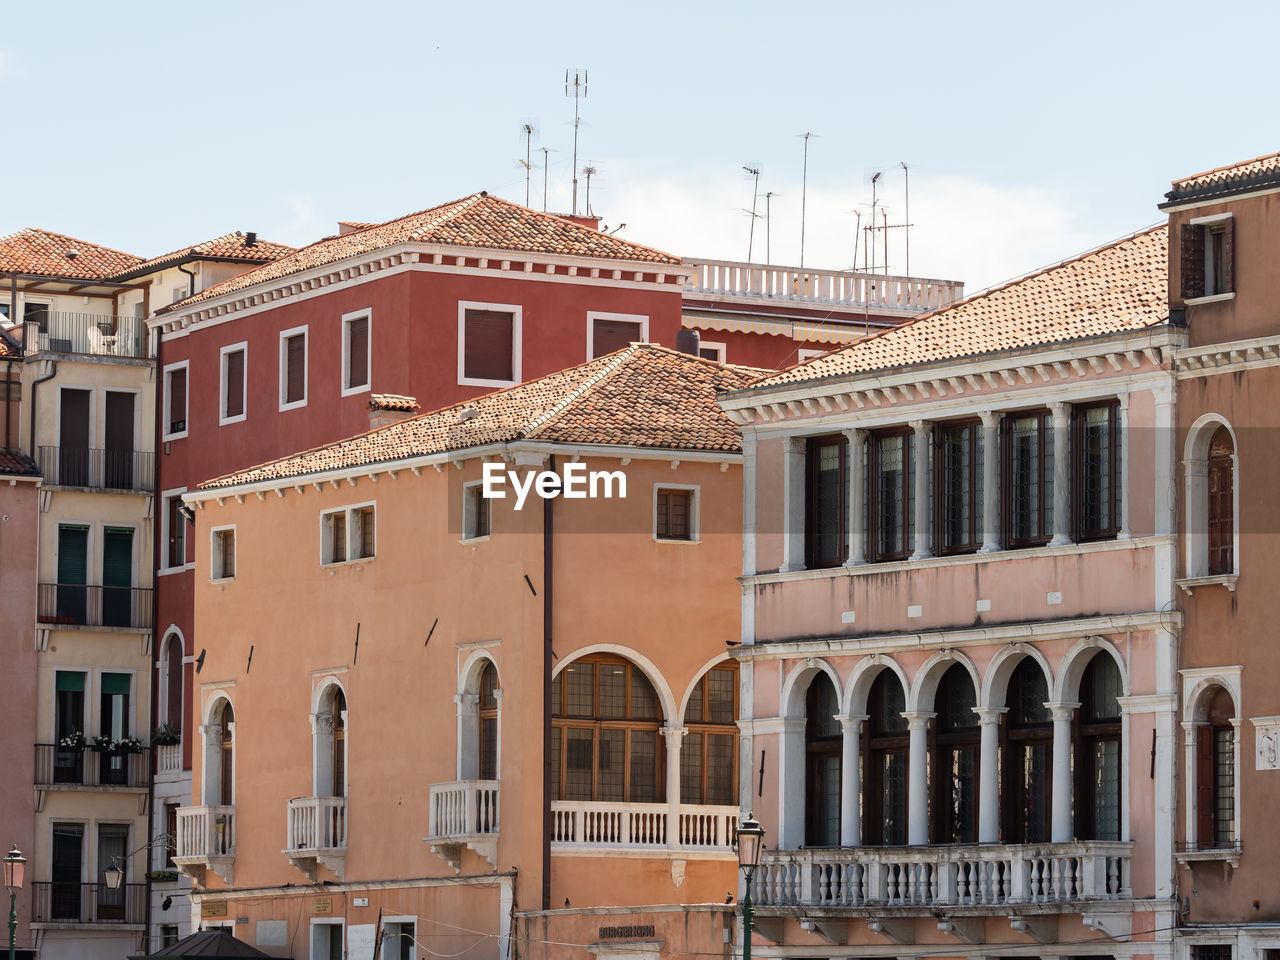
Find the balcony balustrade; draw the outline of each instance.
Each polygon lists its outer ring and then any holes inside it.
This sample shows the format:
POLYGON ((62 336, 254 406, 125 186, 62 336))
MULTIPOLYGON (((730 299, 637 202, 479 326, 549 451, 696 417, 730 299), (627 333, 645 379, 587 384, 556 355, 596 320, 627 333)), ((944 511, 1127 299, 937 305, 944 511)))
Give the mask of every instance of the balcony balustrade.
POLYGON ((40 445, 37 452, 40 471, 48 484, 103 490, 147 492, 154 490, 154 453, 146 451, 88 448, 53 445, 40 445))
POLYGON ((182 744, 179 742, 174 744, 163 744, 154 746, 156 758, 156 775, 168 775, 179 774, 183 771, 182 744))
POLYGON ((1050 844, 823 849, 765 852, 755 878, 756 903, 765 907, 902 907, 967 906, 1071 903, 1080 901, 1115 900, 1131 898, 1129 872, 1132 843, 1093 841, 1050 844))
POLYGON ((648 847, 663 848, 678 847, 726 851, 731 850, 734 829, 740 812, 736 806, 720 806, 681 804, 676 808, 679 836, 669 836, 671 807, 664 803, 634 803, 591 801, 555 801, 552 805, 554 843, 567 845, 648 847))
POLYGON ((152 588, 102 586, 78 584, 40 583, 38 587, 38 605, 37 616, 40 623, 53 625, 150 629, 152 624, 152 588))
POLYGON ((688 259, 695 272, 691 283, 685 287, 686 296, 715 298, 727 297, 830 305, 839 304, 918 313, 949 304, 963 297, 963 284, 958 282, 835 270, 826 270, 718 260, 688 259))
POLYGON ((44 314, 37 319, 24 321, 22 336, 25 356, 41 353, 138 358, 154 357, 144 319, 131 316, 117 316, 72 312, 53 311, 44 314))
POLYGON ((212 870, 228 884, 232 883, 232 870, 235 853, 235 814, 233 805, 205 805, 178 808, 176 850, 173 860, 180 871, 203 886, 206 870, 212 870))
POLYGON ((113 924, 120 924, 141 926, 145 923, 146 885, 129 883, 114 889, 103 883, 55 882, 32 882, 32 922, 38 924, 113 924))
POLYGON ((496 850, 500 824, 499 780, 466 780, 432 784, 429 789, 429 836, 425 838, 432 851, 447 861, 458 872, 461 868, 461 849, 467 847, 496 866, 496 850))
POLYGON ((342 880, 347 842, 347 802, 345 797, 304 797, 288 801, 287 818, 287 845, 284 853, 294 865, 315 882, 318 864, 326 866, 342 880))
POLYGON ((150 782, 150 751, 147 747, 137 752, 106 751, 100 752, 90 749, 66 749, 57 744, 36 744, 35 749, 35 785, 37 789, 93 789, 103 787, 147 790, 150 782))

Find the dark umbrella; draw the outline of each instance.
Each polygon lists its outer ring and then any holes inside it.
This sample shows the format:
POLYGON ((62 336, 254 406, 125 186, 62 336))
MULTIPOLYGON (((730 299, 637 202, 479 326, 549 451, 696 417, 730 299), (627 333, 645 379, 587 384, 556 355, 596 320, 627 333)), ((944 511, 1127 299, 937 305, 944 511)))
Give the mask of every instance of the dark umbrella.
POLYGON ((237 939, 227 930, 219 928, 195 933, 173 944, 146 955, 134 955, 128 960, 147 960, 154 957, 189 958, 200 958, 200 960, 233 960, 233 958, 268 958, 269 955, 244 942, 237 939))

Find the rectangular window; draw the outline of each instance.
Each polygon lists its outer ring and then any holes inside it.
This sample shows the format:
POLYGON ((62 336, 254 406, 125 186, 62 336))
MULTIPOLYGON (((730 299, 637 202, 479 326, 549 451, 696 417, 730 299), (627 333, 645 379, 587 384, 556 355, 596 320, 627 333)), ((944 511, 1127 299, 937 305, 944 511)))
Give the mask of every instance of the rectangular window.
POLYGON ((1191 948, 1192 960, 1231 960, 1233 951, 1230 944, 1193 944, 1191 948))
POLYGON ((185 519, 181 513, 182 499, 180 494, 167 498, 165 519, 166 525, 166 543, 165 552, 166 566, 170 568, 181 567, 186 564, 185 531, 185 519))
POLYGON ((371 506, 356 509, 352 511, 353 533, 353 552, 355 560, 373 557, 375 546, 375 533, 374 510, 371 506))
POLYGON ((694 524, 695 500, 695 490, 688 489, 659 487, 656 491, 655 520, 655 537, 660 540, 672 540, 691 541, 696 539, 694 524))
POLYGON ((187 435, 188 380, 188 361, 165 367, 164 382, 164 440, 176 439, 187 435))
POLYGON ((1119 406, 1116 401, 1100 404, 1073 407, 1072 518, 1074 540, 1087 541, 1114 538, 1120 530, 1119 406))
POLYGON ((589 312, 588 317, 588 346, 587 359, 593 359, 627 347, 633 342, 646 342, 648 337, 648 316, 637 315, 589 312))
POLYGON ((1182 225, 1180 236, 1181 293, 1185 300, 1224 295, 1234 292, 1234 218, 1229 214, 1194 219, 1182 225))
POLYGON ((1235 788, 1234 731, 1232 727, 1224 725, 1214 725, 1213 729, 1213 786, 1214 790, 1213 825, 1213 841, 1215 846, 1227 847, 1235 843, 1235 788))
POLYGON ((177 851, 178 817, 179 803, 166 803, 165 808, 166 838, 164 845, 164 864, 163 869, 172 870, 176 869, 173 859, 177 851))
POLYGON ((935 538, 943 554, 975 553, 981 545, 983 522, 983 453, 984 429, 979 421, 958 424, 944 423, 935 427, 934 446, 936 459, 934 477, 935 507, 935 538))
POLYGON ((230 579, 236 577, 235 527, 229 527, 211 530, 211 579, 230 579))
POLYGON ((727 361, 727 345, 724 343, 712 342, 703 340, 700 344, 699 349, 699 356, 704 359, 707 359, 723 363, 727 361))
POLYGON ((491 535, 491 501, 483 496, 483 482, 476 482, 463 485, 463 540, 485 539, 491 535))
POLYGON ((369 390, 371 376, 370 363, 370 314, 366 310, 353 314, 343 316, 343 366, 342 395, 346 395, 369 390))
POLYGON ((871 434, 867 440, 867 542, 869 562, 880 562, 906 559, 911 554, 914 537, 914 436, 910 429, 871 434))
POLYGON ((846 474, 847 446, 845 438, 841 436, 808 439, 806 451, 806 531, 805 544, 806 566, 813 568, 838 566, 847 558, 846 517, 846 474))
POLYGON ((43 302, 26 301, 23 308, 23 317, 24 323, 34 323, 40 334, 49 334, 50 303, 43 302))
POLYGON ((1007 415, 1001 420, 1004 482, 1000 485, 1006 546, 1014 548, 1043 545, 1051 539, 1053 527, 1053 458, 1052 421, 1048 410, 1007 415))
POLYGON ((366 504, 323 513, 321 517, 321 562, 326 565, 374 557, 376 552, 375 510, 373 505, 366 504))
POLYGON ((303 326, 282 332, 280 336, 280 410, 294 409, 307 403, 308 359, 307 328, 303 326))
POLYGON ((160 926, 160 946, 163 947, 171 946, 177 943, 179 938, 179 926, 175 924, 166 924, 160 926))
POLYGON ((220 401, 220 425, 243 421, 246 415, 246 373, 247 343, 242 342, 234 345, 221 348, 220 401))
POLYGON ((509 386, 521 380, 521 307, 515 306, 466 302, 459 302, 459 341, 458 378, 460 384, 483 386, 509 386))

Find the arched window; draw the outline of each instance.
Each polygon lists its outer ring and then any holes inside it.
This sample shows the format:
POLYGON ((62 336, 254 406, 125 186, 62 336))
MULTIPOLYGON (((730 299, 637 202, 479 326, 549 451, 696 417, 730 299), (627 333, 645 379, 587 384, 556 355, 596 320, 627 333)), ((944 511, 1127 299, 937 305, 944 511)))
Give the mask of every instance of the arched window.
POLYGON ((497 671, 492 661, 487 661, 482 671, 479 686, 478 718, 479 722, 479 780, 497 780, 498 728, 497 671))
POLYGON ((206 804, 230 805, 234 803, 234 712, 230 701, 222 700, 210 713, 210 722, 204 727, 205 759, 203 774, 203 789, 206 804))
POLYGON ((907 843, 907 778, 909 743, 908 722, 902 715, 905 710, 905 693, 898 677, 892 670, 884 669, 874 679, 868 698, 868 719, 863 726, 862 741, 865 775, 863 786, 862 839, 866 845, 900 845, 907 843))
POLYGON ((806 846, 838 846, 840 841, 842 728, 836 716, 840 711, 836 688, 826 673, 818 672, 811 682, 806 695, 806 846))
POLYGON ((568 664, 552 682, 553 724, 552 752, 553 798, 574 801, 658 802, 663 798, 665 750, 657 749, 662 716, 657 693, 642 671, 629 661, 610 655, 591 655, 568 664))
POLYGON ((330 706, 331 721, 333 733, 332 744, 332 775, 330 795, 336 797, 345 796, 346 776, 346 749, 345 726, 346 704, 344 693, 339 688, 333 696, 330 706))
POLYGON ((316 714, 312 717, 313 731, 313 789, 316 797, 342 797, 346 795, 347 777, 347 750, 346 725, 348 717, 348 706, 343 689, 337 682, 330 682, 322 689, 316 714))
POLYGON ((1046 843, 1051 837, 1051 796, 1053 727, 1051 713, 1045 705, 1049 697, 1044 671, 1034 659, 1028 656, 1023 658, 1010 677, 1006 701, 1004 754, 1000 765, 1001 793, 1004 833, 1002 840, 1007 843, 1046 843))
POLYGON ((180 733, 183 729, 183 644, 181 638, 175 634, 171 634, 167 640, 165 661, 165 721, 180 733))
POLYGON ((1121 713, 1118 699, 1122 692, 1120 673, 1113 659, 1104 652, 1094 655, 1085 668, 1082 677, 1074 763, 1076 774, 1076 834, 1080 840, 1116 840, 1120 839, 1121 779, 1121 713))
POLYGON ((738 664, 733 661, 712 667, 697 682, 690 694, 684 717, 687 732, 681 746, 681 769, 680 790, 682 803, 697 804, 732 805, 736 803, 738 779, 737 773, 738 747, 738 664))
POLYGON ((1219 426, 1210 440, 1207 475, 1208 491, 1207 519, 1208 571, 1209 576, 1231 575, 1234 571, 1234 444, 1230 433, 1225 426, 1219 426))
POLYGON ((1235 820, 1235 733, 1232 723, 1236 711, 1229 691, 1219 686, 1203 695, 1208 699, 1205 720, 1196 725, 1196 848, 1201 849, 1232 847, 1236 843, 1235 820))
POLYGON ((961 664, 953 664, 944 674, 937 688, 935 703, 936 713, 932 762, 933 843, 974 843, 977 838, 977 779, 981 737, 979 719, 975 712, 976 692, 971 676, 961 664))

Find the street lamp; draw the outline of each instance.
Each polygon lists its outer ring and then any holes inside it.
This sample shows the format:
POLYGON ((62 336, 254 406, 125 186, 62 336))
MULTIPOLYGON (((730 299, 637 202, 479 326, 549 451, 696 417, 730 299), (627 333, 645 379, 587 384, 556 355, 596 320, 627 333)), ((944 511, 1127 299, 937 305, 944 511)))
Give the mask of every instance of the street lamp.
POLYGON ((107 887, 112 890, 116 890, 120 889, 122 882, 124 873, 119 864, 119 858, 113 858, 113 864, 104 870, 104 877, 107 887))
POLYGON ((23 885, 24 871, 27 860, 14 844, 8 854, 3 858, 4 870, 4 881, 11 899, 9 919, 9 960, 15 960, 16 949, 15 948, 17 923, 16 910, 16 898, 23 885))
POLYGON ((751 942, 754 911, 752 897, 752 877, 759 863, 765 831, 749 812, 746 820, 742 821, 735 832, 735 841, 740 869, 745 876, 745 894, 742 904, 742 913, 744 926, 743 947, 743 960, 751 960, 751 942))

